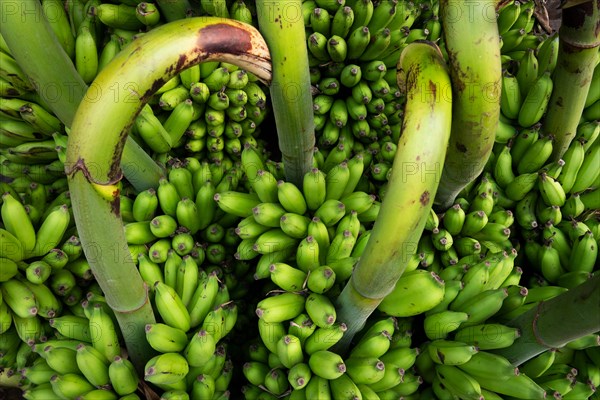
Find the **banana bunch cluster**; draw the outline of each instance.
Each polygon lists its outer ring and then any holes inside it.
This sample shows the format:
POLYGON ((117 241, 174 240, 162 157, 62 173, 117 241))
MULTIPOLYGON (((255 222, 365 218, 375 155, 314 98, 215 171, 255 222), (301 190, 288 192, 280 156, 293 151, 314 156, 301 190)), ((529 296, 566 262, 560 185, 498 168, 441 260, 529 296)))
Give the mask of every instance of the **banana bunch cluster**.
POLYGON ((257 145, 257 137, 260 132, 260 126, 268 115, 268 100, 263 86, 254 75, 232 64, 221 62, 206 62, 188 68, 164 84, 157 92, 137 117, 131 133, 160 158, 172 150, 176 154, 221 161, 226 157, 237 160, 245 144, 257 145))
POLYGON ((2 188, 6 190, 1 197, 2 202, 0 207, 2 224, 0 228, 0 234, 2 241, 0 256, 2 260, 2 273, 3 281, 11 278, 21 266, 27 265, 26 260, 47 256, 56 248, 63 244, 63 238, 67 232, 72 232, 74 226, 70 204, 67 200, 68 191, 46 204, 47 195, 45 186, 32 183, 29 187, 27 199, 30 204, 24 203, 20 196, 11 186, 4 184, 2 188))
POLYGON ((583 399, 592 398, 600 381, 600 370, 598 360, 598 335, 588 335, 568 343, 562 348, 545 352, 529 360, 519 367, 520 371, 527 374, 540 386, 546 390, 548 394, 552 393, 554 397, 560 397, 564 399, 583 399))
POLYGON ((514 202, 514 216, 523 240, 523 252, 530 266, 549 283, 570 288, 586 280, 589 275, 597 269, 598 217, 598 165, 600 148, 597 144, 597 138, 600 133, 600 126, 596 120, 579 124, 576 136, 561 159, 555 162, 549 162, 553 147, 553 136, 542 137, 539 133, 539 126, 521 129, 507 144, 496 144, 492 174, 496 183, 510 201, 514 202))
POLYGON ((520 61, 526 54, 528 49, 538 47, 543 38, 542 29, 537 20, 534 14, 535 10, 535 2, 528 0, 512 0, 503 4, 501 8, 497 11, 497 19, 503 63, 512 60, 520 61))
POLYGON ((499 130, 504 135, 498 135, 502 138, 508 139, 512 129, 504 125, 516 125, 522 128, 530 128, 539 122, 546 111, 553 88, 552 73, 556 65, 558 52, 558 38, 554 36, 549 36, 536 47, 527 47, 524 56, 517 61, 513 61, 510 66, 504 69, 501 85, 501 120, 499 130))
MULTIPOLYGON (((64 181, 64 166, 60 156, 64 152, 66 144, 63 140, 64 126, 55 116, 42 105, 42 101, 32 92, 15 92, 15 96, 7 92, 0 95, 0 175, 6 180, 11 182, 11 187, 23 192, 27 186, 33 182, 48 185, 53 185, 58 189, 66 189, 66 178, 64 181)), ((14 85, 6 90, 15 89, 14 85)))
POLYGON ((283 290, 301 290, 308 272, 327 265, 330 270, 322 270, 324 279, 334 271, 336 276, 330 276, 327 282, 314 283, 321 287, 320 292, 330 289, 333 284, 344 282, 351 274, 352 266, 364 247, 369 236, 366 228, 376 217, 381 203, 374 196, 355 189, 364 169, 360 156, 336 165, 326 174, 321 170, 315 167, 304 176, 302 189, 270 172, 259 151, 248 145, 241 154, 241 168, 251 189, 246 192, 232 190, 217 191, 214 197, 218 207, 227 214, 240 217, 234 232, 241 238, 234 256, 239 260, 251 260, 257 258, 254 279, 270 278, 283 290), (294 272, 289 273, 282 264, 280 274, 273 263, 292 263, 294 272))
MULTIPOLYGON (((114 315, 99 293, 89 292, 90 299, 82 302, 83 315, 67 314, 49 320, 55 335, 46 340, 40 341, 33 344, 27 344, 27 348, 18 347, 23 354, 19 356, 26 360, 25 364, 19 371, 24 389, 23 396, 27 399, 42 399, 59 398, 64 399, 87 398, 114 399, 122 398, 135 399, 141 398, 136 394, 139 381, 137 373, 132 363, 121 355, 120 332, 114 319, 114 315)), ((18 357, 15 366, 20 366, 18 357)))
MULTIPOLYGON (((180 266, 187 261, 210 273, 215 272, 230 292, 233 299, 241 299, 249 289, 248 283, 253 281, 251 274, 246 274, 251 265, 244 260, 235 258, 235 253, 241 241, 236 229, 241 218, 235 213, 224 212, 220 209, 216 200, 218 193, 245 189, 246 181, 241 168, 229 159, 219 162, 200 161, 193 156, 182 160, 174 159, 168 160, 169 170, 166 176, 161 179, 157 188, 151 188, 129 197, 121 196, 121 213, 124 223, 125 234, 133 260, 137 263, 141 276, 151 288, 158 279, 176 288, 174 279, 179 273, 180 266)), ((280 167, 272 162, 268 162, 269 168, 277 175, 281 174, 280 167)), ((190 278, 190 284, 196 285, 198 274, 195 278, 190 278)))
POLYGON ((372 316, 346 357, 342 357, 332 349, 343 336, 347 328, 344 323, 335 321, 334 308, 327 298, 313 292, 306 297, 298 293, 286 292, 266 298, 259 303, 257 311, 278 303, 285 308, 294 304, 294 309, 284 313, 262 313, 258 323, 260 337, 248 347, 248 361, 243 364, 243 373, 248 382, 242 389, 245 399, 274 399, 283 396, 290 399, 321 399, 342 398, 389 399, 416 395, 423 381, 413 368, 420 349, 411 346, 410 322, 392 317, 372 316))
POLYGON ((439 6, 437 2, 413 2, 357 0, 347 1, 303 1, 303 14, 306 32, 311 81, 314 88, 313 103, 315 127, 319 158, 336 157, 338 163, 359 153, 363 154, 368 173, 372 174, 375 184, 385 180, 400 132, 404 100, 399 91, 396 80, 396 66, 400 53, 405 46, 417 39, 440 40, 441 28, 437 15, 439 6), (341 150, 347 154, 343 158, 341 150))
POLYGON ((230 300, 226 285, 221 284, 215 272, 207 273, 199 268, 191 258, 185 256, 182 263, 179 281, 170 286, 168 281, 157 280, 153 287, 153 303, 162 321, 146 325, 146 338, 153 349, 160 353, 147 362, 144 372, 144 380, 154 385, 163 391, 163 396, 187 396, 192 399, 218 399, 227 392, 233 375, 233 365, 228 353, 228 345, 224 339, 236 324, 238 309, 238 305, 230 300))

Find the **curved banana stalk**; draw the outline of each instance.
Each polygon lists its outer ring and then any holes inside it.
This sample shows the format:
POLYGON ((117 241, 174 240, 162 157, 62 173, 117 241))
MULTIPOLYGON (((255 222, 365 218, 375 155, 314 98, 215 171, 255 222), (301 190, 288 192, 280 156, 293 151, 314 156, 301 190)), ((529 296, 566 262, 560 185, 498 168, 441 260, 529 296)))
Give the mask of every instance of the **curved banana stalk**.
POLYGON ((403 129, 393 163, 387 191, 367 245, 348 283, 338 298, 338 320, 345 323, 348 329, 339 345, 342 352, 349 344, 354 334, 360 330, 368 316, 374 311, 385 296, 391 292, 415 252, 439 186, 451 129, 452 94, 448 89, 451 81, 442 56, 436 45, 430 42, 413 42, 404 49, 397 66, 399 87, 407 93, 403 129))
POLYGON ((499 36, 495 13, 498 0, 491 0, 476 2, 466 2, 459 0, 441 0, 440 5, 440 18, 442 22, 450 65, 454 103, 452 119, 452 129, 446 162, 436 200, 441 209, 445 210, 452 205, 458 193, 472 181, 480 175, 491 153, 500 114, 501 65, 499 36))
POLYGON ((129 353, 137 366, 143 366, 151 352, 144 337, 144 325, 155 321, 147 296, 147 290, 132 260, 127 246, 120 212, 118 183, 121 178, 120 159, 129 129, 139 111, 156 90, 176 74, 186 68, 203 61, 223 61, 238 65, 268 83, 271 77, 269 52, 258 31, 249 25, 235 21, 211 17, 198 17, 168 23, 147 33, 122 50, 99 74, 80 105, 72 126, 66 161, 66 167, 74 214, 79 234, 92 270, 121 326, 129 353))
MULTIPOLYGON (((0 31, 9 46, 16 61, 33 83, 40 96, 66 127, 70 127, 80 102, 85 96, 88 88, 76 70, 73 63, 58 41, 55 34, 44 16, 40 2, 36 0, 1 1, 3 15, 0 31), (27 45, 23 46, 23 38, 27 38, 27 45)), ((124 176, 140 191, 156 185, 163 172, 158 165, 132 138, 127 138, 123 160, 124 176)))
POLYGON ((561 348, 568 342, 600 330, 600 320, 597 315, 598 305, 600 301, 600 275, 596 275, 580 285, 548 300, 542 301, 536 306, 506 324, 518 328, 521 332, 521 336, 509 347, 496 350, 494 352, 507 358, 513 365, 517 366, 545 351, 555 348, 561 348))
POLYGON ((542 125, 542 130, 545 135, 552 134, 555 138, 553 149, 552 160, 559 160, 568 148, 576 133, 591 82, 594 69, 599 60, 600 34, 597 21, 600 20, 600 1, 589 1, 570 7, 562 12, 562 22, 559 32, 559 49, 557 63, 552 76, 553 84, 553 92, 542 125))
POLYGON ((257 14, 260 30, 268 44, 274 64, 273 79, 270 89, 272 104, 286 180, 300 187, 304 176, 312 167, 313 153, 315 143, 314 124, 307 46, 297 46, 293 44, 306 43, 304 23, 300 13, 302 6, 302 0, 258 0, 257 5, 257 14), (296 47, 290 52, 290 46, 296 47))

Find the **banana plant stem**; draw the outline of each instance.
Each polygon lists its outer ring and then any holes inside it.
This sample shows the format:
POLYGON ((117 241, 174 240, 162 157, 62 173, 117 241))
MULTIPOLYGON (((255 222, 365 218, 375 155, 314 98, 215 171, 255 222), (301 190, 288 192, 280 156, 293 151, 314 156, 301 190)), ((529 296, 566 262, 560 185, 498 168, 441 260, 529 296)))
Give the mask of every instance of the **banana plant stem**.
POLYGON ((257 17, 261 32, 269 47, 273 65, 273 75, 270 91, 272 105, 286 180, 300 187, 304 176, 313 165, 313 151, 315 143, 314 122, 307 49, 304 24, 302 17, 302 0, 258 0, 257 5, 257 17), (290 46, 295 47, 290 52, 290 46))
MULTIPOLYGON (((7 43, 16 61, 30 79, 40 96, 55 114, 67 127, 71 126, 79 105, 89 89, 77 72, 73 63, 61 46, 44 15, 39 0, 1 0, 3 13, 0 31, 7 43), (23 39, 28 40, 25 46, 23 39)), ((164 171, 132 138, 128 138, 123 159, 125 176, 136 189, 141 191, 151 187, 157 187, 159 178, 164 175, 164 171)))
POLYGON ((597 309, 600 304, 600 275, 596 275, 579 286, 549 300, 540 302, 537 306, 506 324, 520 329, 521 335, 510 347, 494 351, 504 356, 516 366, 521 365, 526 361, 545 351, 562 347, 567 343, 580 337, 600 331, 600 316, 597 309))
POLYGON ((559 29, 559 47, 557 63, 552 76, 554 86, 552 95, 542 125, 542 132, 546 135, 552 134, 555 138, 552 157, 555 161, 561 158, 575 136, 591 82, 594 69, 598 61, 600 42, 600 30, 597 25, 600 18, 600 1, 590 1, 562 10, 562 23, 559 29))
POLYGON ((439 49, 432 42, 414 42, 407 46, 401 54, 398 66, 398 82, 400 87, 405 89, 407 98, 403 128, 394 160, 386 194, 382 202, 380 211, 365 249, 355 268, 349 281, 337 299, 338 320, 347 324, 348 330, 335 347, 336 351, 343 353, 347 350, 353 337, 364 325, 368 317, 392 290, 404 271, 412 255, 416 254, 418 241, 421 236, 439 184, 450 134, 452 106, 452 95, 443 91, 450 85, 450 78, 439 49))
POLYGON ((460 0, 440 0, 440 14, 449 61, 454 101, 452 121, 452 130, 447 157, 436 201, 441 210, 445 210, 451 206, 461 190, 480 175, 490 156, 494 142, 500 114, 500 98, 501 68, 499 34, 495 13, 499 0, 468 2, 460 0))
POLYGON ((129 353, 135 365, 142 368, 153 352, 145 338, 145 324, 155 322, 153 311, 148 299, 147 289, 131 257, 120 212, 120 195, 118 184, 122 177, 120 160, 129 129, 140 110, 157 89, 184 69, 203 61, 223 61, 233 63, 253 73, 264 82, 269 82, 271 65, 267 46, 256 29, 240 22, 211 17, 199 17, 174 21, 153 29, 122 50, 98 75, 94 81, 100 94, 94 98, 85 96, 73 121, 66 162, 67 176, 73 207, 73 212, 86 257, 95 276, 118 320, 129 353), (118 89, 117 102, 108 87, 118 89))

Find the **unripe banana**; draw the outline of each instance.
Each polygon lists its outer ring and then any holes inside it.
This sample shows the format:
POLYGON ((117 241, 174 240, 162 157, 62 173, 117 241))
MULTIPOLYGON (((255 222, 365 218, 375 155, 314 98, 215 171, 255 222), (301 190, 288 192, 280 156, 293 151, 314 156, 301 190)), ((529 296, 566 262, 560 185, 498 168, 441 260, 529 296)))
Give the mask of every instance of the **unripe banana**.
POLYGON ((217 346, 217 340, 215 336, 203 329, 201 329, 192 336, 184 350, 183 354, 192 368, 197 368, 205 366, 210 358, 216 350, 217 346))
POLYGON ((481 398, 481 387, 477 380, 470 375, 460 369, 456 366, 442 365, 438 365, 436 368, 436 375, 442 385, 446 387, 451 394, 460 398, 481 398))
POLYGON ((315 324, 312 325, 314 331, 304 342, 304 350, 309 356, 317 351, 327 350, 336 344, 343 336, 347 330, 347 326, 343 323, 335 323, 332 325, 314 329, 315 324))
POLYGON ((533 143, 524 153, 519 160, 517 166, 517 173, 520 174, 535 172, 544 166, 552 153, 554 137, 550 135, 540 138, 533 143))
POLYGON ((566 195, 564 190, 559 182, 550 176, 545 173, 541 173, 539 176, 538 186, 541 197, 544 203, 548 206, 556 206, 560 207, 564 205, 566 200, 566 195))
POLYGON ((305 298, 299 294, 287 292, 274 296, 265 298, 257 304, 256 313, 259 317, 261 319, 268 323, 281 322, 294 318, 304 310, 305 298))
POLYGON ((307 237, 308 226, 310 219, 304 215, 300 215, 293 213, 286 213, 280 217, 280 227, 283 232, 292 238, 301 239, 307 237))
POLYGON ((549 73, 545 73, 536 79, 524 99, 523 104, 519 112, 518 121, 519 125, 526 128, 532 126, 540 121, 547 107, 553 88, 553 83, 549 73))
POLYGON ((460 365, 469 361, 473 355, 477 353, 478 351, 477 347, 461 342, 450 340, 439 339, 430 342, 427 348, 430 356, 435 363, 446 365, 460 365))
POLYGON ((223 192, 219 192, 214 195, 214 199, 220 209, 229 214, 235 215, 242 218, 252 215, 253 208, 259 204, 260 200, 256 194, 246 193, 229 190, 223 192))
POLYGON ((20 200, 13 198, 9 192, 2 195, 2 205, 0 208, 4 228, 18 239, 22 244, 23 249, 26 251, 32 251, 36 243, 36 235, 34 227, 31 220, 28 215, 26 210, 20 200))
POLYGON ((527 173, 516 176, 514 180, 507 185, 505 189, 505 193, 508 198, 514 201, 519 201, 523 199, 535 186, 537 182, 538 177, 538 173, 527 173))
POLYGON ((566 193, 570 193, 577 177, 577 173, 583 164, 585 155, 584 144, 582 141, 574 140, 564 154, 563 157, 565 164, 557 178, 566 193))
POLYGON ((517 77, 505 71, 502 77, 501 108, 502 113, 509 119, 517 119, 519 111, 522 105, 523 98, 521 94, 521 91, 517 77))
POLYGON ((595 187, 599 186, 597 182, 600 175, 600 173, 596 167, 600 161, 600 146, 591 146, 589 150, 587 150, 582 164, 577 173, 577 176, 570 192, 581 192, 589 188, 595 187))
POLYGON ((573 242, 572 249, 569 259, 568 268, 573 271, 581 271, 591 273, 594 269, 598 256, 598 247, 595 239, 591 231, 587 231, 584 235, 579 237, 573 242))
POLYGON ((432 340, 441 339, 445 339, 449 333, 454 331, 460 327, 462 323, 463 323, 469 319, 469 315, 465 312, 459 311, 446 310, 426 315, 423 323, 424 325, 425 332, 428 338, 432 340))
POLYGON ((308 209, 313 211, 318 209, 326 199, 326 176, 322 171, 314 167, 312 170, 306 173, 303 179, 303 191, 307 206, 308 209))
POLYGON ((460 329, 455 333, 454 340, 456 340, 475 345, 481 350, 488 350, 508 347, 521 335, 518 329, 495 323, 485 323, 460 329))
POLYGON ((109 374, 108 373, 109 363, 105 356, 92 346, 81 343, 77 348, 77 352, 76 359, 79 369, 85 378, 93 385, 97 387, 107 386, 110 382, 109 374))
POLYGON ((16 315, 22 318, 34 318, 38 312, 38 306, 34 294, 27 285, 19 280, 15 277, 1 283, 0 289, 2 296, 2 301, 7 304, 11 311, 16 315))
POLYGON ((325 350, 313 352, 310 356, 308 362, 312 372, 319 377, 330 380, 338 378, 346 372, 346 367, 342 357, 335 353, 325 350))
POLYGON ((146 339, 152 348, 161 353, 174 352, 178 352, 184 349, 188 342, 185 332, 177 328, 161 323, 152 323, 145 326, 146 339))
POLYGON ((189 371, 189 366, 186 359, 178 353, 163 353, 150 359, 146 364, 144 370, 144 379, 149 382, 156 384, 165 385, 175 384, 183 380, 189 371))
MULTIPOLYGON (((321 250, 318 243, 314 237, 309 235, 302 239, 296 248, 296 264, 299 269, 308 274, 311 271, 318 268, 320 264, 320 252, 321 250)), ((316 285, 315 288, 320 284, 326 284, 325 282, 319 279, 319 276, 312 279, 316 285)))
POLYGON ((423 270, 414 270, 403 275, 397 282, 393 291, 388 295, 384 299, 380 304, 378 309, 390 315, 401 317, 406 317, 422 313, 434 307, 442 301, 444 296, 444 283, 437 274, 423 270), (411 298, 410 302, 403 300, 411 298))
POLYGON ((293 267, 285 263, 280 262, 271 264, 269 268, 271 279, 275 284, 285 291, 294 292, 302 290, 306 280, 307 274, 299 269, 293 267))
POLYGON ((114 357, 120 355, 121 350, 117 328, 111 316, 105 309, 102 303, 98 302, 91 305, 91 309, 88 316, 89 322, 89 327, 91 338, 91 342, 94 348, 104 355, 108 361, 113 360, 114 357))
POLYGON ((278 341, 277 346, 277 354, 283 366, 289 369, 293 368, 296 365, 303 362, 304 357, 301 342, 300 344, 300 339, 293 335, 288 334, 284 336, 278 341))
POLYGON ((50 380, 50 383, 55 394, 60 398, 75 398, 88 392, 94 390, 94 386, 90 383, 82 376, 77 373, 55 374, 50 380))
POLYGON ((531 378, 525 374, 518 373, 507 375, 507 379, 499 380, 497 374, 494 378, 485 379, 480 376, 477 379, 481 387, 485 389, 501 395, 534 398, 542 398, 546 397, 546 391, 531 378))
POLYGON ((155 299, 157 310, 165 323, 168 325, 186 332, 190 329, 190 315, 184 304, 174 288, 159 281, 154 284, 155 299))
POLYGON ((91 32, 95 30, 94 23, 91 21, 93 16, 87 16, 86 18, 79 28, 75 40, 75 64, 77 71, 81 76, 85 83, 91 83, 95 77, 98 71, 98 50, 95 35, 91 32))
POLYGON ((346 212, 345 206, 341 201, 333 199, 326 200, 315 212, 314 215, 316 217, 328 227, 332 227, 333 226, 342 219, 346 212))
POLYGON ((42 350, 39 353, 46 361, 50 367, 56 371, 56 373, 62 375, 72 373, 79 373, 79 369, 76 362, 76 351, 74 348, 60 347, 45 343, 42 350))

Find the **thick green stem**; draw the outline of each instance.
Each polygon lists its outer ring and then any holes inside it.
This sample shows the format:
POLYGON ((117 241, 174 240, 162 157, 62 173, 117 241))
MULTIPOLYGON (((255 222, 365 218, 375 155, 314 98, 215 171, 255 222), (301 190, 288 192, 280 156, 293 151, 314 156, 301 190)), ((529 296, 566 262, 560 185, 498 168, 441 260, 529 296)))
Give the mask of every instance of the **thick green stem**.
POLYGON ((260 30, 268 45, 273 62, 273 76, 270 91, 271 99, 278 135, 286 179, 300 187, 305 173, 309 171, 313 164, 313 151, 315 143, 314 124, 307 49, 304 25, 302 15, 302 0, 277 0, 273 1, 259 0, 257 4, 257 14, 260 30))
MULTIPOLYGON (((71 126, 78 107, 85 95, 88 88, 77 72, 73 63, 61 46, 43 14, 39 0, 1 0, 2 14, 0 26, 0 32, 10 48, 15 59, 29 78, 39 94, 51 110, 67 127, 71 126)), ((125 145, 127 149, 122 163, 129 165, 129 168, 124 168, 125 176, 138 191, 153 187, 157 187, 159 178, 163 175, 163 169, 146 153, 130 137, 125 145)))
POLYGON ((377 307, 386 295, 390 293, 403 273, 412 255, 416 254, 417 246, 439 185, 450 133, 452 106, 452 95, 449 90, 450 80, 444 61, 438 48, 430 42, 415 42, 407 46, 402 52, 398 66, 398 85, 406 90, 406 102, 402 135, 399 140, 385 197, 365 250, 354 270, 351 278, 337 300, 338 320, 347 324, 349 329, 336 347, 337 352, 344 352, 355 334, 363 327, 367 318, 377 307))
POLYGON ((223 61, 235 64, 253 73, 264 82, 270 82, 270 60, 266 44, 256 29, 240 22, 209 17, 200 17, 175 21, 153 29, 122 50, 95 78, 94 95, 84 97, 74 118, 67 153, 66 168, 75 219, 86 257, 95 276, 118 320, 130 355, 139 368, 153 355, 145 337, 144 326, 155 320, 145 286, 129 252, 120 213, 120 198, 117 184, 122 176, 121 157, 129 130, 141 108, 163 84, 184 69, 203 61, 223 61))
POLYGON ((436 203, 442 211, 451 206, 460 191, 480 175, 491 154, 500 113, 500 98, 501 66, 499 36, 495 13, 498 0, 490 0, 466 2, 459 0, 440 0, 440 20, 443 26, 445 42, 449 59, 454 101, 452 121, 452 132, 442 178, 436 199, 436 203))
POLYGON ((600 1, 596 0, 577 5, 563 10, 561 27, 559 31, 559 48, 557 64, 553 72, 552 79, 554 84, 552 96, 542 124, 542 132, 547 135, 552 134, 555 138, 552 157, 556 161, 565 153, 574 137, 579 123, 593 75, 594 68, 598 61, 600 42, 600 1))
POLYGON ((547 350, 562 347, 567 343, 580 337, 600 331, 600 315, 598 311, 600 304, 600 275, 596 275, 581 285, 549 300, 540 302, 537 306, 506 324, 521 329, 521 335, 510 347, 494 351, 505 357, 517 366, 547 350))

